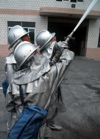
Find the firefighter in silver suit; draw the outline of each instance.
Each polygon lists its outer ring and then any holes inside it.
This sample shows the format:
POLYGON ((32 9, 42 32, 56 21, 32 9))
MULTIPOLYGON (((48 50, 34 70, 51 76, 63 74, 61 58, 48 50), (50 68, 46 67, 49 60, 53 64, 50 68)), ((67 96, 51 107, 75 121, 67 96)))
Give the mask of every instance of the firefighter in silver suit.
MULTIPOLYGON (((50 33, 50 32, 46 30, 42 30, 37 36, 36 38, 36 42, 39 47, 40 52, 41 54, 49 59, 52 66, 52 62, 54 63, 55 60, 54 60, 53 56, 55 55, 55 51, 59 51, 57 52, 64 50, 64 49, 68 49, 68 43, 66 41, 60 42, 62 41, 57 42, 56 39, 55 33, 50 33)), ((65 111, 65 107, 64 105, 62 96, 61 92, 61 88, 59 85, 57 90, 56 88, 56 91, 55 96, 54 94, 51 100, 51 103, 49 109, 49 113, 47 119, 48 124, 47 124, 48 126, 47 127, 48 135, 46 136, 50 136, 50 131, 51 133, 53 129, 54 130, 62 130, 62 127, 58 125, 56 125, 54 121, 56 116, 58 113, 59 112, 63 112, 65 111), (52 130, 50 130, 51 128, 52 130)), ((42 130, 41 128, 41 132, 43 132, 42 130)))
MULTIPOLYGON (((15 72, 15 69, 16 61, 14 57, 14 51, 15 49, 18 45, 20 43, 23 41, 27 41, 30 42, 30 37, 28 36, 29 32, 28 33, 25 29, 18 25, 14 26, 9 30, 8 35, 8 39, 9 45, 10 43, 9 49, 12 49, 12 52, 6 57, 5 66, 5 73, 8 86, 12 81, 14 72, 15 72)), ((8 114, 8 119, 13 119, 15 116, 16 118, 16 113, 14 112, 12 112, 8 114), (13 118, 11 118, 12 116, 13 118)), ((13 120, 8 120, 7 125, 7 131, 8 133, 10 128, 9 125, 11 125, 13 124, 13 120)))
MULTIPOLYGON (((67 42, 63 42, 59 41, 61 42, 56 42, 56 38, 55 33, 50 33, 50 32, 46 30, 42 30, 37 36, 36 38, 36 42, 39 47, 40 53, 49 59, 51 63, 51 59, 52 60, 54 54, 55 48, 56 47, 62 50, 65 48, 68 48, 67 42)), ((62 103, 63 108, 62 106, 61 110, 64 109, 64 106, 61 93, 60 86, 59 86, 55 95, 57 96, 54 97, 54 101, 52 97, 52 104, 50 105, 54 105, 53 108, 52 112, 53 111, 55 111, 54 114, 49 121, 50 123, 50 128, 56 130, 60 130, 63 128, 60 126, 56 126, 58 125, 54 124, 54 118, 56 115, 58 110, 57 107, 59 107, 59 100, 61 105, 62 103), (56 104, 55 102, 56 100, 56 104)))
MULTIPOLYGON (((66 49, 60 53, 60 62, 55 52, 55 58, 56 62, 54 65, 50 66, 50 60, 45 57, 36 53, 36 48, 32 49, 31 53, 30 51, 32 46, 34 46, 31 43, 27 42, 22 42, 15 48, 14 55, 15 59, 17 63, 16 66, 16 71, 13 75, 13 80, 11 84, 9 84, 9 86, 7 90, 6 101, 6 107, 9 112, 13 111, 15 110, 17 114, 16 119, 16 121, 18 117, 21 112, 22 112, 23 108, 20 98, 19 84, 20 86, 21 84, 25 104, 28 105, 35 105, 48 110, 49 112, 49 107, 52 96, 55 94, 56 90, 63 79, 69 66, 72 61, 74 57, 74 53, 66 49)), ((45 131, 45 127, 43 124, 44 129, 44 133, 41 136, 42 139, 44 139, 46 134, 45 131)), ((41 130, 42 126, 40 129, 41 130)))

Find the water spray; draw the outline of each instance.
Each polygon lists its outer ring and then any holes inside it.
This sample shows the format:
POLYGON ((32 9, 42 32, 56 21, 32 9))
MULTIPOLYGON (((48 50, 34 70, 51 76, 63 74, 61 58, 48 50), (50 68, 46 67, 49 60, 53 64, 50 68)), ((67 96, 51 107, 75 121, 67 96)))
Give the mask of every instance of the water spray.
POLYGON ((83 21, 87 16, 91 10, 98 0, 93 0, 91 4, 90 4, 88 8, 83 15, 73 30, 67 37, 67 39, 65 41, 68 43, 70 39, 74 33, 83 21))

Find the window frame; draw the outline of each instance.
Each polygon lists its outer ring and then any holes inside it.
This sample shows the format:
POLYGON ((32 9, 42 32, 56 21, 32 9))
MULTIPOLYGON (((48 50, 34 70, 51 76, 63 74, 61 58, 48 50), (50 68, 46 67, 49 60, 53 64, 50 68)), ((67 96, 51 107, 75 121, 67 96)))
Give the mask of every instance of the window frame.
POLYGON ((100 30, 99 28, 99 32, 98 43, 98 48, 100 48, 100 30))

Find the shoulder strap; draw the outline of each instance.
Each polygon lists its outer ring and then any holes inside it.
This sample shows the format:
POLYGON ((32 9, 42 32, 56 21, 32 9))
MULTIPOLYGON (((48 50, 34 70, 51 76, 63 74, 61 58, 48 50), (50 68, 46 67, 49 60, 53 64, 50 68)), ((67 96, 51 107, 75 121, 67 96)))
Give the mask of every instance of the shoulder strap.
POLYGON ((23 94, 22 90, 21 85, 19 85, 20 97, 22 104, 25 105, 24 101, 23 94))

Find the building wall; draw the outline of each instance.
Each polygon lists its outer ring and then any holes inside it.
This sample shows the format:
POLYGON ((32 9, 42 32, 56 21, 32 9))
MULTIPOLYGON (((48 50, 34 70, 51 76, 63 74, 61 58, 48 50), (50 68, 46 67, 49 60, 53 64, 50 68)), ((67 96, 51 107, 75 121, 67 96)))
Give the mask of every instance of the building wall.
POLYGON ((99 31, 100 24, 100 20, 90 20, 89 23, 88 36, 87 43, 87 47, 90 48, 97 48, 98 43, 99 31))
MULTIPOLYGON (((71 8, 71 6, 72 2, 68 1, 64 1, 60 2, 55 0, 20 0, 22 1, 18 0, 14 1, 16 0, 2 0, 2 2, 0 4, 0 9, 19 9, 23 10, 21 9, 32 10, 39 10, 41 6, 42 7, 52 7, 67 8, 71 8)), ((85 0, 82 2, 76 2, 76 9, 87 9, 90 4, 92 1, 93 0, 85 0)), ((97 4, 96 5, 93 9, 94 10, 98 10, 96 11, 100 10, 100 6, 98 5, 100 5, 100 1, 98 0, 97 4)))
POLYGON ((87 42, 86 47, 87 45, 86 57, 91 58, 100 59, 100 48, 96 47, 98 46, 99 33, 100 25, 100 19, 96 20, 90 20, 89 22, 89 26, 87 34, 87 42))
MULTIPOLYGON (((8 49, 7 51, 8 43, 8 34, 7 21, 25 21, 34 22, 36 23, 35 32, 35 37, 39 32, 40 30, 49 28, 48 27, 48 16, 40 16, 40 8, 43 7, 50 7, 63 8, 70 9, 72 4, 71 2, 67 1, 58 2, 55 0, 20 0, 2 0, 2 2, 0 2, 0 46, 1 50, 0 52, 0 56, 7 56, 9 53, 8 49)), ((100 48, 97 48, 98 42, 99 33, 100 23, 100 19, 96 20, 91 20, 89 21, 89 25, 87 33, 86 50, 86 57, 92 58, 94 57, 98 59, 100 59, 100 48)), ((92 1, 93 0, 84 0, 84 2, 79 2, 75 3, 76 5, 75 9, 77 9, 86 10, 92 1)), ((98 1, 92 10, 99 11, 100 11, 100 1, 98 0, 98 1)), ((73 12, 73 9, 72 10, 73 12)))

